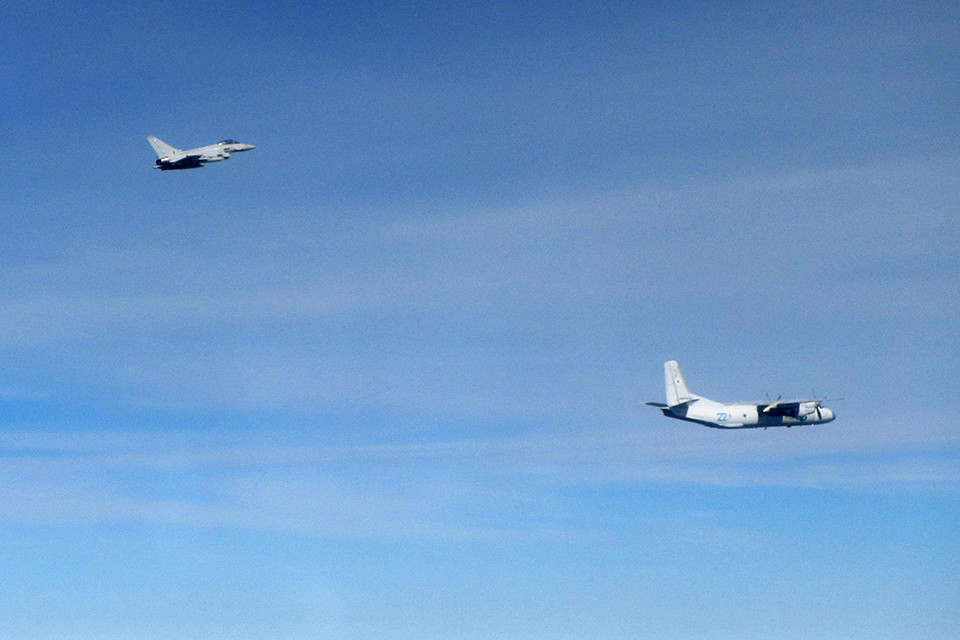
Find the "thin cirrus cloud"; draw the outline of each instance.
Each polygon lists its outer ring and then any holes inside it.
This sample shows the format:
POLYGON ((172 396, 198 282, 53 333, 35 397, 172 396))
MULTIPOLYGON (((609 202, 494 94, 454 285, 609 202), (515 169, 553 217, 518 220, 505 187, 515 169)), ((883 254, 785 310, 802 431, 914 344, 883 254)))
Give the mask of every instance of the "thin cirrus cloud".
POLYGON ((480 439, 423 441, 404 444, 324 445, 320 432, 309 438, 317 444, 304 444, 303 432, 239 433, 228 437, 202 432, 137 433, 121 431, 72 433, 26 430, 3 433, 0 483, 9 499, 0 506, 0 518, 9 524, 62 524, 127 522, 299 532, 353 538, 529 539, 538 537, 600 535, 588 522, 565 522, 557 499, 573 490, 616 484, 631 486, 679 484, 684 486, 810 488, 863 492, 954 492, 960 489, 960 466, 942 441, 926 442, 892 437, 867 445, 857 436, 877 427, 855 420, 846 438, 823 428, 783 431, 791 440, 773 439, 761 431, 724 434, 670 422, 619 430, 570 432, 480 439))
MULTIPOLYGON (((675 187, 640 186, 578 201, 487 211, 460 211, 451 216, 410 215, 400 222, 372 214, 335 230, 299 215, 271 229, 237 227, 214 243, 80 247, 42 265, 7 267, 0 275, 7 294, 0 309, 0 344, 54 370, 51 385, 66 384, 57 361, 45 361, 49 344, 70 344, 57 358, 79 368, 97 385, 122 389, 133 402, 245 407, 350 405, 389 406, 446 416, 482 411, 490 415, 534 415, 557 403, 559 413, 623 413, 625 404, 604 394, 632 385, 638 364, 624 365, 624 346, 636 363, 676 356, 689 334, 701 342, 721 328, 750 351, 771 340, 813 340, 813 327, 832 328, 815 339, 830 346, 832 367, 868 354, 848 351, 851 332, 881 331, 888 358, 909 353, 909 344, 886 340, 891 328, 921 322, 939 336, 960 298, 951 247, 955 226, 957 160, 931 157, 912 161, 842 169, 739 177, 675 187), (777 308, 790 311, 779 324, 764 320, 777 308)), ((37 394, 19 381, 8 386, 37 394)))

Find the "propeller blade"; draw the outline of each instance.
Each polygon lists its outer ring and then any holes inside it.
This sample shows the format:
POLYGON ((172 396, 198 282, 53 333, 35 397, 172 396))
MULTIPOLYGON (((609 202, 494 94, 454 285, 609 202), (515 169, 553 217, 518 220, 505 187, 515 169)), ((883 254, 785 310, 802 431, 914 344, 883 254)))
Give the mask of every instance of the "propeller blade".
POLYGON ((767 413, 776 407, 782 397, 782 395, 778 395, 777 399, 764 408, 762 412, 767 413))

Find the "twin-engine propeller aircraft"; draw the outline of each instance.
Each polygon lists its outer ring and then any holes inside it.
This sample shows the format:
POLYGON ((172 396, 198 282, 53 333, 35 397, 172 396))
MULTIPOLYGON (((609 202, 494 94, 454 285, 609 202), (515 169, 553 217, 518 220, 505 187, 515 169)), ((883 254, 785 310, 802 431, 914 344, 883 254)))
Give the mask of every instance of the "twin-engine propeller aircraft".
POLYGON ((158 155, 155 168, 163 170, 174 170, 198 168, 208 163, 221 161, 228 159, 231 153, 240 152, 255 149, 254 145, 242 143, 232 140, 224 140, 215 144, 188 150, 179 150, 167 144, 152 135, 146 137, 158 155))
POLYGON ((834 411, 822 406, 823 400, 815 399, 777 400, 764 403, 738 403, 724 404, 690 393, 682 373, 676 360, 664 363, 665 382, 667 403, 646 402, 660 409, 665 416, 696 423, 715 428, 762 428, 826 423, 835 419, 834 411))

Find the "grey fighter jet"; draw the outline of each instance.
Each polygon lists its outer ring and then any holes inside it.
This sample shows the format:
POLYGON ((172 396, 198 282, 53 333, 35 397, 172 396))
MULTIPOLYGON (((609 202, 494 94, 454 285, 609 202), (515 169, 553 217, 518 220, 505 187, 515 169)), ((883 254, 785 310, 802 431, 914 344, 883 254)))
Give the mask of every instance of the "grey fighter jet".
POLYGON ((835 413, 830 409, 822 406, 823 400, 814 398, 760 402, 721 403, 694 394, 689 391, 683 375, 676 361, 664 362, 665 387, 667 403, 649 402, 645 404, 659 408, 665 416, 688 421, 715 428, 759 428, 819 424, 827 423, 835 419, 835 413))
POLYGON ((217 162, 228 159, 231 153, 246 151, 254 149, 254 145, 242 143, 232 140, 224 140, 215 144, 188 150, 179 150, 167 144, 153 136, 147 136, 148 141, 157 153, 156 168, 163 170, 174 170, 198 168, 208 163, 217 162))

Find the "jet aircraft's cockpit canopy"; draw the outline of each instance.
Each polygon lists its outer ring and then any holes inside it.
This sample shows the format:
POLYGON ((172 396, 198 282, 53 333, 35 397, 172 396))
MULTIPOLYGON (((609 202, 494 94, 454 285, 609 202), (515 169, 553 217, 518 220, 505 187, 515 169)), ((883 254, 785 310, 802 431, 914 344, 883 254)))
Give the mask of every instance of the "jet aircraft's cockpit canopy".
POLYGON ((219 142, 218 144, 240 144, 236 141, 231 139, 227 139, 219 142))

